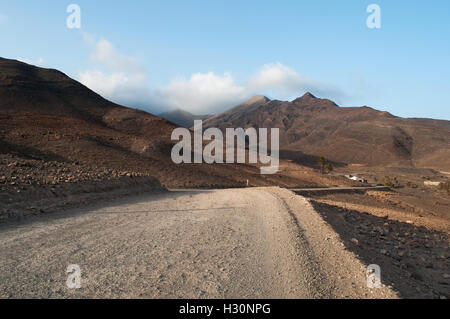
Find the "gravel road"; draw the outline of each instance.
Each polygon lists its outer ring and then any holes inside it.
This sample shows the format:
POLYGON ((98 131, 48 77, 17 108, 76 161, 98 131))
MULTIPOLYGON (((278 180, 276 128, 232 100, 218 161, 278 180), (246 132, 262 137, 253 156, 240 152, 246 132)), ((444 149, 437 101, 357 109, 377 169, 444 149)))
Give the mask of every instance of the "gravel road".
POLYGON ((199 192, 174 192, 123 199, 89 208, 79 209, 40 218, 26 223, 5 225, 0 228, 0 298, 277 298, 396 298, 397 294, 389 287, 369 289, 366 284, 366 267, 344 245, 338 236, 314 210, 307 200, 287 190, 278 188, 252 188, 219 190, 199 192), (82 273, 80 289, 69 289, 66 285, 67 275, 66 270, 69 264, 78 264, 82 273))

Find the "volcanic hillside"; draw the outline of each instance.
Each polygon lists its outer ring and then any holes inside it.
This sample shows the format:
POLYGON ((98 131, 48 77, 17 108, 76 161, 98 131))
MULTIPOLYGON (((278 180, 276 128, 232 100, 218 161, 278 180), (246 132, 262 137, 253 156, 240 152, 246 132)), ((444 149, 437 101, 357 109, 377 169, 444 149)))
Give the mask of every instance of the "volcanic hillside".
POLYGON ((204 127, 218 127, 222 129, 230 127, 280 128, 280 147, 293 157, 297 152, 315 156, 323 156, 336 162, 351 164, 362 164, 374 166, 381 165, 435 168, 446 171, 450 171, 450 122, 442 120, 422 119, 406 119, 397 117, 385 112, 378 111, 369 107, 340 107, 330 100, 317 98, 309 93, 291 102, 287 102, 275 100, 271 101, 266 97, 258 96, 233 108, 228 111, 210 118, 204 122, 204 127))
POLYGON ((24 184, 53 184, 82 181, 91 177, 100 176, 111 178, 150 176, 156 177, 166 187, 185 187, 242 186, 248 177, 258 185, 267 183, 259 173, 259 168, 245 165, 197 165, 191 164, 177 165, 172 162, 170 157, 171 149, 174 143, 170 139, 172 131, 177 126, 165 120, 142 111, 121 106, 108 101, 71 78, 56 70, 39 68, 18 61, 0 58, 0 158, 2 155, 0 182, 9 187, 24 184), (56 171, 44 171, 49 165, 56 171), (80 165, 79 169, 74 168, 73 164, 80 165))

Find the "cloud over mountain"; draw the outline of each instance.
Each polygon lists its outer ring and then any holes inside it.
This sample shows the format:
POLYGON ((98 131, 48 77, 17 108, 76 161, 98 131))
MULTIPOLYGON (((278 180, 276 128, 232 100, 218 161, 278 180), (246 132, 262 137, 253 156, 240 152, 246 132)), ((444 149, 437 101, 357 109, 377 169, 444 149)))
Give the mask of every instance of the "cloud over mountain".
POLYGON ((278 62, 263 65, 255 75, 251 78, 247 84, 248 90, 269 95, 274 95, 281 99, 287 99, 298 96, 300 92, 312 92, 318 95, 325 96, 341 97, 344 94, 337 88, 330 84, 326 83, 310 78, 303 76, 293 69, 278 62))
POLYGON ((85 39, 93 47, 90 57, 91 62, 95 63, 96 68, 78 72, 78 78, 80 82, 101 95, 117 103, 126 105, 148 107, 151 96, 149 89, 146 85, 146 76, 145 68, 142 61, 133 57, 120 54, 110 42, 104 39, 96 41, 88 35, 85 35, 85 39))
POLYGON ((334 86, 303 76, 293 69, 278 62, 265 64, 252 76, 242 84, 237 83, 230 72, 221 75, 210 72, 193 74, 188 78, 180 76, 172 79, 168 84, 154 87, 147 84, 148 74, 142 61, 134 57, 120 54, 109 41, 102 39, 96 41, 89 37, 92 48, 90 59, 96 65, 96 69, 83 70, 78 73, 78 79, 88 87, 103 96, 115 102, 131 106, 144 108, 155 113, 165 112, 176 109, 183 109, 195 114, 209 114, 219 112, 256 94, 263 94, 282 99, 287 99, 300 93, 310 91, 322 96, 329 96, 338 99, 342 96, 342 92, 334 86))
POLYGON ((244 87, 236 84, 231 74, 227 73, 221 76, 211 72, 207 73, 195 73, 189 79, 179 78, 174 79, 166 86, 158 87, 155 91, 155 97, 160 104, 165 106, 170 109, 175 108, 180 108, 196 114, 203 114, 220 111, 248 97, 249 91, 244 87))

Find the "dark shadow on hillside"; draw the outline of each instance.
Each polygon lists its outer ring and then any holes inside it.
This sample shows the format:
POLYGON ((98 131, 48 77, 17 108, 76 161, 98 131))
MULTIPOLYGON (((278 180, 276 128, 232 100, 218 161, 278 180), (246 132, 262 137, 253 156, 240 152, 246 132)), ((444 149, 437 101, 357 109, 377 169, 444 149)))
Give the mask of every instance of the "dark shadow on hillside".
POLYGON ((429 230, 422 226, 415 226, 411 224, 381 218, 367 213, 350 210, 310 200, 315 209, 331 226, 340 236, 347 249, 355 253, 364 264, 378 264, 381 268, 381 278, 383 283, 391 286, 400 293, 401 298, 440 298, 444 296, 450 299, 450 279, 446 278, 450 268, 448 252, 449 242, 449 234, 442 232, 429 230))
POLYGON ((30 159, 47 161, 70 162, 65 158, 56 154, 49 152, 43 152, 35 148, 31 147, 24 146, 11 144, 3 140, 0 140, 0 154, 10 154, 14 155, 19 156, 25 159, 30 159))

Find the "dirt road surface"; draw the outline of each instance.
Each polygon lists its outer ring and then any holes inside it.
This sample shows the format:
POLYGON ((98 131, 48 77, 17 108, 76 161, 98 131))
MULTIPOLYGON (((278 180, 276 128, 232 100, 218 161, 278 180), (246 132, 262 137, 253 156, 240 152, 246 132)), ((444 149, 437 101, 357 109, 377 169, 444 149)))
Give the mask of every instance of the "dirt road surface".
POLYGON ((346 250, 338 235, 317 214, 307 200, 287 190, 278 188, 255 188, 219 190, 198 192, 174 192, 123 199, 105 204, 44 217, 25 223, 1 226, 0 231, 0 298, 266 298, 396 298, 397 294, 389 287, 368 289, 366 282, 366 267, 350 252, 346 250), (81 271, 81 289, 69 289, 66 285, 69 264, 78 264, 81 271))

